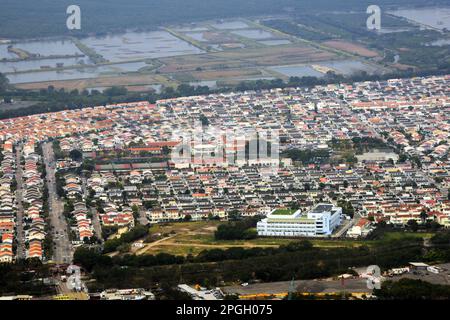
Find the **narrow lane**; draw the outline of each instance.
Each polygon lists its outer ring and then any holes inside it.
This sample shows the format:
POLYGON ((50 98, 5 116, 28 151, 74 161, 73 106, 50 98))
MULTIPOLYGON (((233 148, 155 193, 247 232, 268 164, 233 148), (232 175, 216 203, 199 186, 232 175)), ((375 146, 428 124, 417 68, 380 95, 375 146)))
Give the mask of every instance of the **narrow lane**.
POLYGON ((139 210, 139 220, 140 224, 144 225, 144 226, 148 224, 149 222, 146 212, 145 208, 144 207, 140 207, 139 210))
POLYGON ((17 248, 16 255, 18 259, 25 259, 26 257, 24 238, 25 236, 23 226, 23 218, 24 214, 23 201, 23 169, 21 163, 21 159, 22 145, 16 145, 16 179, 17 183, 16 196, 17 207, 16 220, 16 228, 17 248))

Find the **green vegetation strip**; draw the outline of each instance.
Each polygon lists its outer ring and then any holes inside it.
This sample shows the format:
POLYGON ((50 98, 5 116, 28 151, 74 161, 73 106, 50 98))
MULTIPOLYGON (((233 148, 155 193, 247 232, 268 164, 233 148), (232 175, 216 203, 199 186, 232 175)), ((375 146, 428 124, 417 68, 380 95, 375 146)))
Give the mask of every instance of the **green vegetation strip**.
POLYGON ((209 47, 208 47, 193 39, 180 33, 175 31, 172 29, 168 28, 164 28, 164 30, 168 32, 174 36, 204 51, 209 52, 216 52, 218 51, 213 49, 209 47))
POLYGON ((81 42, 79 39, 75 38, 71 38, 71 39, 80 51, 84 53, 86 55, 96 64, 107 62, 107 61, 104 57, 99 54, 94 50, 90 48, 81 42))
POLYGON ((291 215, 295 213, 296 211, 297 210, 289 209, 276 209, 275 211, 270 214, 275 215, 291 215))

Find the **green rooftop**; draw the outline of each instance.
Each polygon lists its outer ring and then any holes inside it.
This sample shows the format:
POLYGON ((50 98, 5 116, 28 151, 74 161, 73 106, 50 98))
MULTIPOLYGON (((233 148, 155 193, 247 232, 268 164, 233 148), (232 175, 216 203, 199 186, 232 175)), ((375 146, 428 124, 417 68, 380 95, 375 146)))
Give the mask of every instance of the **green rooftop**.
POLYGON ((298 210, 288 209, 277 209, 270 214, 272 215, 292 215, 298 210))

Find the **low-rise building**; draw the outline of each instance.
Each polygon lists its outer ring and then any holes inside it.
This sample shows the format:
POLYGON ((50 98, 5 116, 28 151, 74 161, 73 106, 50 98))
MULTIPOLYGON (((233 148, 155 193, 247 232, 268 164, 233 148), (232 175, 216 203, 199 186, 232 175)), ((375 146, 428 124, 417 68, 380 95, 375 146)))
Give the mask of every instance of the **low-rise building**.
POLYGON ((342 208, 329 204, 322 203, 315 206, 313 209, 306 213, 304 213, 300 210, 295 211, 287 209, 274 209, 268 216, 257 223, 257 231, 259 236, 284 236, 288 237, 303 236, 326 236, 331 235, 333 231, 339 226, 341 222, 342 208))
POLYGON ((188 294, 192 297, 193 300, 223 300, 224 296, 223 292, 218 288, 209 290, 205 288, 199 287, 201 286, 192 287, 186 284, 179 284, 178 287, 179 290, 188 294))
POLYGON ((109 289, 104 291, 100 293, 100 299, 105 300, 153 300, 156 298, 152 292, 141 289, 122 289, 121 290, 115 289, 109 289))

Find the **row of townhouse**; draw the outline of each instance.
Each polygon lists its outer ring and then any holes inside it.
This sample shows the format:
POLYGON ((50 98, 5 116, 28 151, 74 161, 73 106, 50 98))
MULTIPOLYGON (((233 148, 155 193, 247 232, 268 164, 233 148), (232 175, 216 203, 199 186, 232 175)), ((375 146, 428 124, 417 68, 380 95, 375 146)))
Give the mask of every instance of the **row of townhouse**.
MULTIPOLYGON (((174 219, 173 220, 182 218, 186 215, 190 215, 194 219, 200 219, 212 215, 222 217, 226 217, 226 211, 230 211, 233 204, 240 207, 244 204, 241 196, 230 194, 223 197, 219 196, 211 198, 210 195, 213 190, 214 181, 209 181, 206 175, 202 175, 202 182, 198 179, 194 180, 187 177, 186 181, 181 181, 176 177, 170 176, 171 181, 169 184, 165 181, 153 181, 148 172, 145 172, 146 179, 154 184, 144 184, 139 186, 139 192, 144 202, 151 201, 161 203, 163 210, 156 209, 149 212, 154 218, 150 220, 174 219)), ((104 200, 108 199, 117 203, 120 203, 124 197, 128 199, 136 193, 136 187, 132 188, 126 186, 122 189, 115 188, 106 192, 104 200)), ((111 177, 110 173, 101 173, 99 174, 94 174, 90 182, 94 188, 98 191, 100 175, 111 177)), ((244 213, 253 214, 258 213, 258 210, 253 210, 250 208, 244 213)), ((125 177, 128 174, 122 173, 125 177)), ((255 201, 253 198, 248 201, 255 201)), ((159 173, 155 173, 156 178, 159 173)), ((118 182, 112 182, 113 185, 118 182)), ((286 196, 281 193, 280 196, 286 196)), ((286 200, 292 200, 287 197, 286 200)), ((101 192, 98 196, 102 196, 101 192)), ((192 174, 191 177, 196 177, 192 174)))
MULTIPOLYGON (((436 205, 440 203, 440 195, 436 187, 429 187, 429 183, 423 173, 412 168, 408 163, 395 165, 386 160, 377 160, 358 164, 351 169, 345 165, 321 165, 301 167, 281 167, 276 174, 268 178, 260 172, 264 169, 255 167, 206 168, 195 170, 157 170, 109 172, 94 172, 88 182, 89 187, 94 191, 95 196, 106 202, 110 202, 116 205, 129 205, 137 197, 141 197, 142 203, 153 202, 152 208, 147 211, 150 222, 158 222, 183 219, 189 215, 192 220, 201 220, 213 215, 225 219, 229 212, 237 210, 245 215, 266 214, 272 209, 295 202, 306 205, 316 202, 325 195, 331 192, 337 197, 351 201, 355 208, 361 208, 362 213, 370 216, 374 213, 386 213, 385 218, 392 218, 392 223, 399 223, 400 213, 394 214, 379 208, 382 203, 412 205, 418 203, 428 210, 437 210, 436 205), (130 184, 130 176, 134 178, 140 177, 142 184, 130 184), (158 180, 163 172, 165 180, 158 180)), ((421 209, 415 213, 419 217, 421 209)))
POLYGON ((0 169, 1 173, 0 184, 0 234, 1 238, 0 247, 0 263, 11 263, 14 259, 14 253, 13 246, 15 239, 16 209, 16 203, 14 191, 16 187, 15 176, 16 163, 13 151, 13 145, 11 141, 4 141, 0 155, 1 161, 1 165, 0 169))
POLYGON ((80 199, 82 198, 83 191, 82 188, 81 181, 80 177, 75 174, 69 173, 64 176, 65 183, 65 187, 64 185, 63 189, 65 193, 65 197, 71 200, 80 199))
MULTIPOLYGON (((81 150, 88 152, 104 147, 113 148, 138 141, 151 142, 172 136, 174 126, 180 128, 196 119, 202 114, 208 118, 212 126, 219 128, 244 128, 257 127, 262 129, 271 128, 280 129, 281 135, 287 139, 304 145, 325 143, 333 137, 346 137, 355 132, 370 134, 371 128, 363 125, 355 116, 354 109, 370 112, 374 110, 385 110, 399 108, 422 108, 431 105, 441 107, 447 103, 448 76, 438 77, 404 79, 396 81, 383 81, 323 86, 317 86, 313 88, 292 88, 190 97, 158 101, 157 105, 152 105, 147 102, 104 106, 51 113, 48 117, 33 116, 4 121, 0 125, 0 134, 10 135, 19 140, 32 133, 40 140, 50 137, 56 137, 74 133, 88 133, 79 141, 81 150), (90 135, 94 132, 95 140, 90 135)), ((408 121, 406 125, 419 122, 408 121)))
MULTIPOLYGON (((113 172, 94 172, 87 181, 88 188, 94 193, 94 197, 100 200, 104 203, 103 212, 100 216, 102 225, 105 226, 133 227, 135 223, 132 208, 134 205, 141 206, 142 202, 141 194, 135 184, 136 172, 132 171, 129 175, 123 176, 123 184, 121 184, 113 172)), ((140 175, 138 176, 139 181, 144 178, 140 175)))
MULTIPOLYGON (((131 105, 104 106, 53 113, 45 117, 20 118, 0 122, 0 135, 21 138, 32 130, 40 137, 59 136, 76 132, 81 135, 69 137, 77 149, 100 157, 113 151, 121 158, 142 152, 159 152, 151 148, 174 147, 179 142, 180 134, 193 132, 198 118, 202 115, 208 119, 209 127, 223 132, 237 128, 243 132, 258 130, 277 130, 283 141, 280 145, 280 151, 288 148, 311 149, 327 149, 333 140, 348 140, 354 138, 377 138, 396 145, 405 153, 419 158, 421 165, 407 161, 408 168, 399 163, 392 164, 382 159, 373 162, 361 161, 353 167, 331 165, 323 166, 318 162, 295 169, 287 164, 275 173, 267 175, 263 174, 264 167, 250 167, 245 163, 234 166, 209 166, 204 162, 179 168, 180 177, 170 168, 150 169, 152 176, 134 164, 101 166, 94 173, 104 175, 108 171, 118 175, 115 187, 92 181, 95 196, 117 207, 138 204, 140 200, 156 202, 149 211, 149 217, 162 214, 175 219, 186 216, 203 217, 206 213, 238 210, 247 214, 253 214, 294 201, 304 205, 335 198, 348 199, 354 206, 361 207, 367 203, 396 202, 409 205, 417 202, 432 210, 446 197, 442 190, 450 182, 449 171, 450 164, 446 156, 450 128, 449 121, 449 76, 442 76, 319 86, 312 88, 292 88, 219 94, 162 100, 153 105, 145 102, 131 105), (433 185, 435 178, 443 181, 433 185), (206 194, 202 198, 195 194, 206 194)), ((204 144, 191 152, 206 156, 213 145, 215 134, 208 133, 204 144)), ((70 143, 64 143, 65 152, 71 148, 70 143)), ((374 213, 383 215, 383 210, 376 208, 374 213)))
POLYGON ((102 226, 109 227, 115 226, 122 227, 126 227, 130 229, 134 227, 135 223, 133 212, 131 208, 126 206, 122 207, 117 205, 113 203, 106 203, 103 209, 103 213, 100 214, 100 219, 102 226))
POLYGON ((76 224, 75 229, 80 241, 84 241, 93 237, 94 234, 93 229, 92 222, 90 218, 88 218, 88 210, 84 202, 76 202, 74 205, 74 209, 71 215, 76 219, 76 224))
POLYGON ((43 243, 46 237, 46 223, 43 214, 43 192, 44 182, 41 176, 42 174, 39 167, 42 160, 40 156, 35 151, 35 141, 30 139, 24 145, 22 153, 24 163, 23 166, 23 201, 24 215, 22 223, 25 231, 26 257, 29 258, 35 258, 43 260, 44 256, 43 243))
POLYGON ((89 239, 93 237, 93 228, 91 218, 88 217, 89 213, 88 209, 84 201, 84 197, 82 183, 81 179, 78 175, 71 173, 66 173, 64 177, 65 184, 63 188, 64 190, 65 198, 73 204, 73 209, 70 213, 72 223, 71 227, 77 236, 77 241, 84 241, 89 239))

